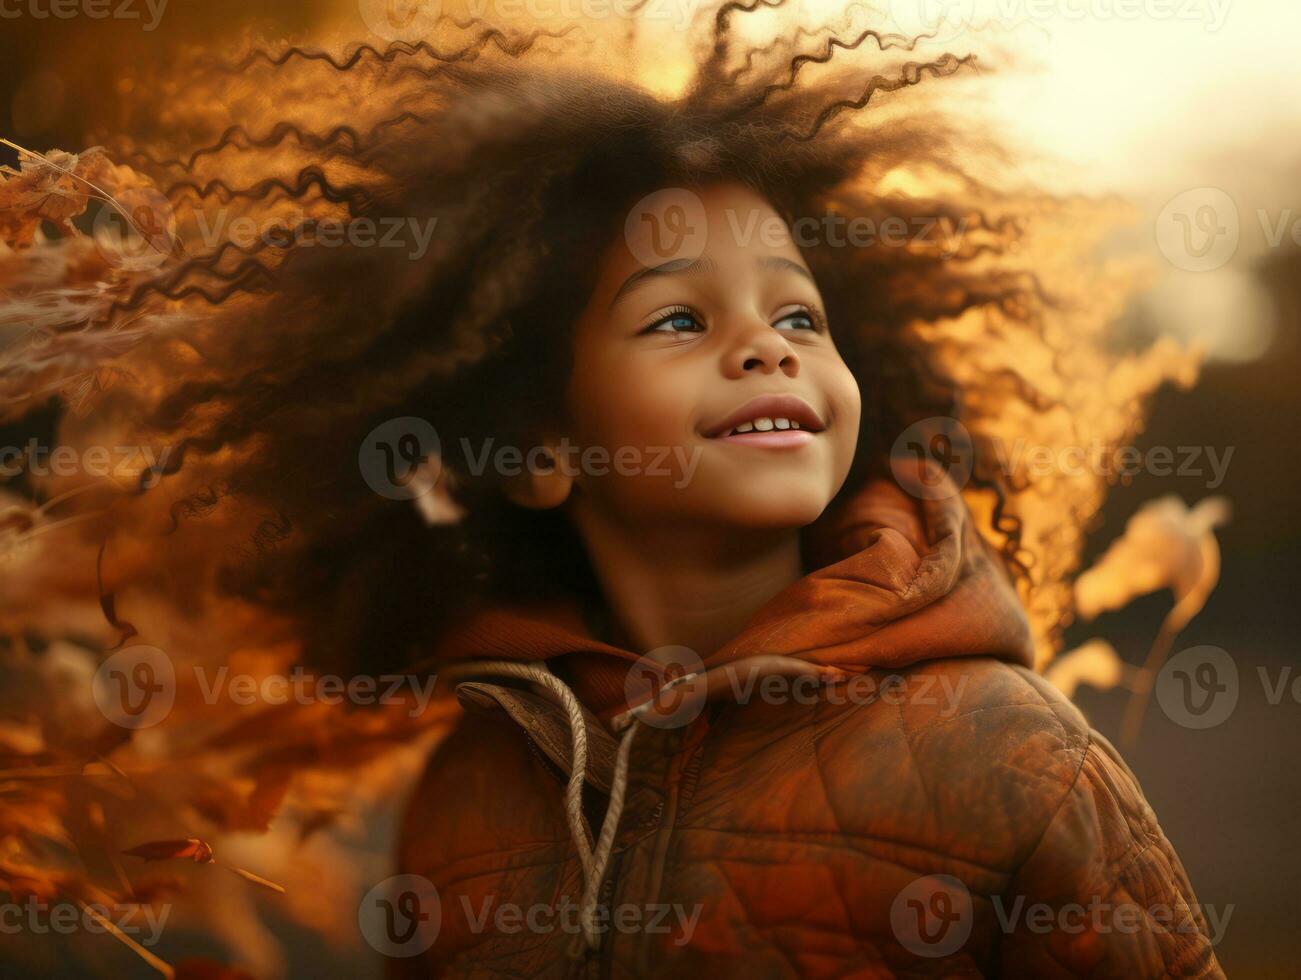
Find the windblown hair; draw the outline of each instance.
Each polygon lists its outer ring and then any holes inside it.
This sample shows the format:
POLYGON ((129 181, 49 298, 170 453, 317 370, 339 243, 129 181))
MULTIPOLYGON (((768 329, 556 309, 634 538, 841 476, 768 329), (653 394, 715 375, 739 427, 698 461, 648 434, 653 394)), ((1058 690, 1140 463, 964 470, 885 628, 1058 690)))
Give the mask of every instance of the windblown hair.
POLYGON ((297 623, 310 660, 370 669, 421 658, 446 617, 474 599, 591 592, 586 559, 563 515, 520 511, 504 502, 492 473, 471 474, 460 453, 446 452, 441 487, 466 517, 428 527, 416 506, 376 495, 359 472, 358 448, 378 424, 407 415, 429 420, 445 448, 488 440, 529 448, 546 422, 561 420, 572 325, 592 290, 599 252, 619 233, 630 206, 652 191, 730 180, 751 186, 789 220, 834 214, 921 229, 963 229, 955 251, 938 231, 848 248, 824 240, 806 249, 838 345, 864 392, 862 442, 846 493, 883 470, 897 436, 913 422, 942 415, 962 419, 974 439, 973 505, 1022 586, 1046 650, 1070 607, 1066 581, 1078 558, 1081 528, 1101 503, 1101 482, 1055 486, 1029 529, 1025 508, 1045 493, 993 458, 994 438, 1048 421, 1042 438, 1082 442, 1090 425, 1117 441, 1137 424, 1132 404, 1160 381, 1157 369, 1138 372, 1110 419, 1091 418, 1071 375, 1105 375, 1109 362, 1101 326, 1116 310, 1096 292, 1086 310, 1046 286, 1029 221, 1057 216, 1058 201, 999 193, 963 169, 974 144, 928 109, 923 91, 973 67, 971 59, 946 52, 923 58, 916 40, 867 29, 843 35, 803 29, 765 47, 738 44, 733 21, 763 4, 719 6, 687 77, 676 89, 587 57, 571 32, 510 33, 478 22, 440 22, 438 42, 351 47, 342 57, 306 48, 256 49, 231 65, 199 61, 168 69, 171 84, 136 84, 104 140, 120 173, 146 174, 167 199, 170 249, 151 268, 109 268, 112 288, 86 300, 77 339, 24 374, 31 392, 92 372, 97 388, 93 422, 68 414, 64 441, 109 430, 178 449, 87 527, 110 545, 100 557, 117 585, 151 580, 194 601, 207 581, 297 623), (328 219, 435 227, 429 250, 311 243, 328 219), (280 231, 251 242, 240 236, 242 218, 280 231), (149 542, 150 560, 128 559, 121 538, 149 542))

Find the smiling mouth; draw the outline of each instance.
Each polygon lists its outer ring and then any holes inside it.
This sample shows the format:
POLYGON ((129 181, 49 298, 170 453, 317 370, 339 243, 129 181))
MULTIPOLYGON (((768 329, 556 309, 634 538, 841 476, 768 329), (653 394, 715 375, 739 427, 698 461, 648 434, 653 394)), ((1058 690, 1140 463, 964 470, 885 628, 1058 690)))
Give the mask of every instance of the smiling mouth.
POLYGON ((790 419, 783 416, 773 417, 763 416, 741 423, 716 438, 725 442, 769 448, 792 448, 808 444, 814 440, 814 430, 803 428, 797 419, 790 419))
POLYGON ((810 444, 816 436, 812 431, 797 428, 775 429, 766 431, 756 430, 734 432, 715 438, 720 442, 769 448, 793 448, 810 444))
POLYGON ((718 441, 771 448, 787 448, 807 445, 826 427, 818 413, 802 399, 789 395, 765 395, 751 400, 708 430, 707 437, 718 441))

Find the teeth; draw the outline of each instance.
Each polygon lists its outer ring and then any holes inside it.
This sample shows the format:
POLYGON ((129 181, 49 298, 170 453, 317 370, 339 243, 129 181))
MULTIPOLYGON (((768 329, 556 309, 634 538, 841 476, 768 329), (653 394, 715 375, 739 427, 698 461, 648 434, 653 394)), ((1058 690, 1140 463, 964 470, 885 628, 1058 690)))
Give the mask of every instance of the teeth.
POLYGON ((801 425, 797 421, 785 418, 778 418, 762 417, 738 425, 730 431, 728 435, 747 433, 755 431, 764 432, 775 430, 800 429, 801 425))

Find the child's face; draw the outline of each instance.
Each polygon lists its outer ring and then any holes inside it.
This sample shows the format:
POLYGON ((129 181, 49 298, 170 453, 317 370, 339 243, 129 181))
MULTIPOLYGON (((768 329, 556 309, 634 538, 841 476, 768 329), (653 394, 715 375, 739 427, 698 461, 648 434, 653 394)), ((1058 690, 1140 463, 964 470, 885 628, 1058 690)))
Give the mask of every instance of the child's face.
POLYGON ((820 293, 784 222, 762 198, 740 184, 720 184, 699 191, 708 232, 682 261, 648 270, 638 258, 653 254, 649 221, 613 242, 602 257, 597 285, 575 331, 574 369, 568 395, 572 439, 580 447, 603 447, 613 460, 609 472, 600 476, 579 465, 576 506, 601 508, 609 518, 638 522, 698 520, 704 525, 770 529, 803 527, 818 517, 846 479, 857 443, 860 413, 859 388, 828 333, 820 293))

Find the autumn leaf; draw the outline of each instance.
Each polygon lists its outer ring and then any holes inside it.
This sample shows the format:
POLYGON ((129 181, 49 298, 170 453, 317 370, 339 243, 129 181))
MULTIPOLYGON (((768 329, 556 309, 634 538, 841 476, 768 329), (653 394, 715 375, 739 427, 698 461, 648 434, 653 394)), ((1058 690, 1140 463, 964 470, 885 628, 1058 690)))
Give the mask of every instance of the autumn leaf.
POLYGON ((1219 551, 1213 530, 1229 521, 1229 503, 1224 497, 1208 497, 1190 509, 1172 494, 1147 503, 1129 519, 1122 536, 1110 545, 1098 562, 1078 578, 1075 589, 1077 609, 1082 619, 1092 619, 1103 612, 1122 608, 1136 597, 1165 588, 1172 590, 1176 603, 1178 626, 1182 627, 1200 610, 1218 581, 1219 551))
POLYGON ((24 154, 22 171, 16 171, 8 167, 0 167, 0 236, 10 247, 19 248, 31 246, 42 221, 49 221, 66 234, 77 235, 69 220, 85 211, 90 197, 90 187, 82 180, 78 180, 78 168, 84 169, 96 150, 79 155, 53 149, 46 155, 24 154))
POLYGON ((1111 544, 1095 565, 1080 576, 1075 585, 1076 607, 1082 619, 1092 619, 1103 612, 1122 608, 1135 598, 1161 589, 1170 589, 1175 602, 1164 619, 1142 668, 1135 673, 1121 731, 1122 744, 1133 745, 1138 736, 1153 684, 1179 632, 1201 611, 1220 580, 1220 548, 1214 530, 1228 522, 1232 513, 1228 499, 1218 496, 1206 497, 1190 509, 1177 496, 1167 495, 1144 505, 1127 523, 1123 535, 1111 544))
POLYGON ((122 853, 148 860, 159 860, 188 858, 198 863, 210 863, 214 860, 211 846, 196 837, 182 840, 168 840, 148 842, 126 850, 122 853))
POLYGON ((201 864, 213 864, 223 867, 250 882, 282 895, 286 892, 282 886, 244 869, 218 863, 209 844, 198 838, 187 839, 154 841, 145 843, 124 851, 125 854, 142 858, 147 861, 153 860, 188 859, 201 864))
POLYGON ((1095 638, 1062 655, 1046 668, 1044 675, 1068 698, 1073 699, 1080 683, 1102 691, 1109 690, 1124 684, 1126 679, 1126 666, 1110 643, 1095 638))

